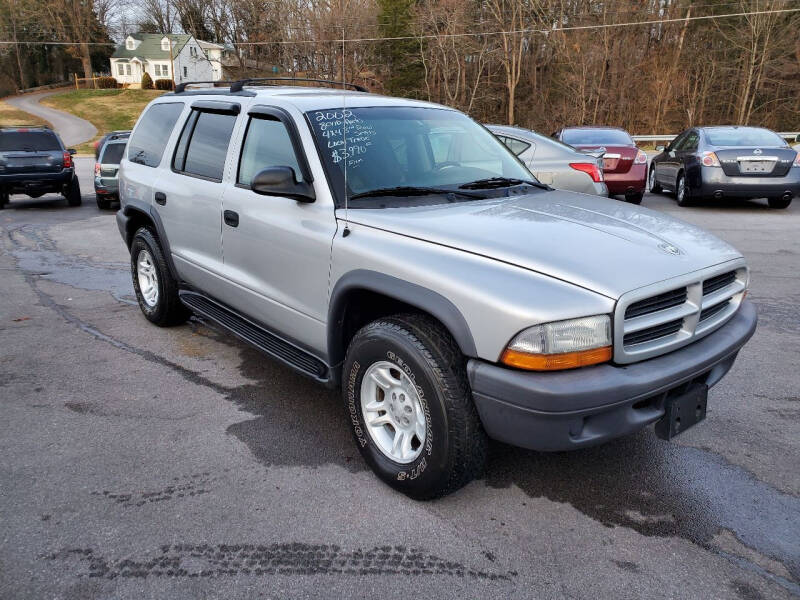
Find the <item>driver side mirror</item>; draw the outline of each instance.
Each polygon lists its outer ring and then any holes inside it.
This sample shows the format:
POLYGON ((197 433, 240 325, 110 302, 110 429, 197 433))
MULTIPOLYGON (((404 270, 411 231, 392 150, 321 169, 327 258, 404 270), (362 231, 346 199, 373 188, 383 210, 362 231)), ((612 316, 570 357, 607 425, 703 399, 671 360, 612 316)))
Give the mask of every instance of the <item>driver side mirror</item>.
POLYGON ((663 145, 656 145, 655 148, 656 151, 661 152, 665 151, 665 146, 663 145))
POLYGON ((277 166, 263 169, 256 174, 251 181, 251 188, 256 194, 271 196, 282 196, 294 199, 299 202, 310 203, 315 201, 313 186, 306 182, 296 182, 293 168, 286 166, 277 166))

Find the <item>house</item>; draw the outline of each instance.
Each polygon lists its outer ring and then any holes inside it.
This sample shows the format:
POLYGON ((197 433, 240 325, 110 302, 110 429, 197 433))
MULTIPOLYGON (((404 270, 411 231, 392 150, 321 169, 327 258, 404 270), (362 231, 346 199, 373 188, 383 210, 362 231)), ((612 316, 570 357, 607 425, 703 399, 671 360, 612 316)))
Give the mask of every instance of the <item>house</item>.
POLYGON ((228 47, 215 43, 198 40, 198 44, 203 49, 212 65, 213 76, 212 80, 217 81, 223 78, 225 68, 237 66, 233 51, 228 47))
MULTIPOLYGON (((112 76, 123 84, 139 84, 144 73, 148 73, 153 80, 174 78, 175 84, 187 81, 215 81, 222 78, 221 62, 217 62, 220 66, 215 70, 215 61, 210 60, 202 46, 193 36, 186 34, 156 34, 134 33, 127 36, 123 44, 119 45, 110 58, 112 76)), ((221 60, 224 47, 219 46, 221 60)))

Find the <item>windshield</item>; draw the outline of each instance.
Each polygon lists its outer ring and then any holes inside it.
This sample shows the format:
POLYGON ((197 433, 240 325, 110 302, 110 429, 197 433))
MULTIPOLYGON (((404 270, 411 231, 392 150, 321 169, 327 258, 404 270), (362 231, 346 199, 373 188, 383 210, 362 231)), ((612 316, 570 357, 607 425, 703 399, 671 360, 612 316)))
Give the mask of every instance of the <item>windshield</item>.
POLYGON ((589 128, 582 129, 577 127, 576 129, 565 129, 562 134, 562 141, 572 146, 581 145, 593 145, 629 146, 636 145, 627 132, 615 129, 589 128))
POLYGON ((714 146, 787 146, 786 142, 775 133, 767 129, 747 127, 720 127, 718 128, 710 128, 705 130, 707 136, 710 144, 714 146))
POLYGON ((6 132, 0 132, 0 151, 6 152, 13 151, 59 151, 61 148, 57 138, 52 132, 46 131, 10 131, 6 132))
MULTIPOLYGON (((480 180, 502 178, 529 181, 536 180, 510 151, 489 132, 462 113, 445 109, 402 106, 398 107, 368 107, 311 111, 307 114, 339 205, 345 200, 342 191, 345 187, 345 162, 347 163, 346 182, 348 198, 359 195, 363 198, 371 191, 413 187, 458 189, 463 185, 480 180)), ((373 198, 369 203, 378 205, 373 198)))
POLYGON ((126 145, 125 143, 110 143, 105 146, 102 157, 102 158, 99 162, 106 164, 120 164, 126 145))

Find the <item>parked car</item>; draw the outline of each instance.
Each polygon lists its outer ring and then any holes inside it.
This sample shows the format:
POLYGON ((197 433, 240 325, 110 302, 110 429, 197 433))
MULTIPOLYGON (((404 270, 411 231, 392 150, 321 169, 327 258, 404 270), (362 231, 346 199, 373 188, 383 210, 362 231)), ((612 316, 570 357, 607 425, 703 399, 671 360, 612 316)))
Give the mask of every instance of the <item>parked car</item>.
POLYGON ((552 136, 557 139, 582 151, 593 152, 603 152, 603 168, 605 181, 611 196, 624 195, 626 201, 636 204, 641 203, 645 191, 647 179, 647 154, 639 149, 627 131, 614 127, 590 126, 592 127, 564 127, 552 136))
POLYGON ((94 185, 97 206, 101 209, 108 209, 113 201, 118 200, 118 176, 119 164, 122 158, 130 132, 118 132, 104 137, 99 150, 94 172, 94 185))
POLYGON ((522 161, 539 181, 555 188, 590 194, 608 196, 608 189, 603 179, 602 158, 591 157, 551 138, 523 128, 500 125, 485 126, 522 161))
POLYGON ((430 103, 355 92, 304 87, 261 87, 238 81, 227 89, 178 91, 153 100, 138 119, 120 167, 119 230, 130 251, 133 286, 143 315, 157 326, 180 324, 193 311, 317 382, 341 389, 346 420, 362 457, 383 481, 414 498, 430 498, 453 492, 482 471, 489 438, 537 450, 566 450, 598 444, 657 422, 656 434, 668 439, 706 417, 707 390, 722 378, 757 325, 755 307, 745 299, 749 275, 743 255, 714 235, 669 216, 607 199, 550 188, 532 180, 528 171, 491 133, 458 111, 430 103))
POLYGON ((675 193, 678 204, 683 207, 697 200, 731 198, 767 198, 770 208, 788 208, 794 196, 800 194, 800 152, 794 150, 777 134, 765 128, 744 126, 720 126, 716 127, 696 127, 684 131, 664 148, 658 147, 661 153, 652 159, 649 176, 649 187, 654 194, 667 190, 675 193))
POLYGON ((793 147, 793 149, 799 152, 800 152, 800 134, 798 134, 795 139, 795 142, 797 142, 793 147))
POLYGON ((98 140, 96 140, 93 144, 95 152, 95 158, 98 159, 99 157, 100 151, 105 142, 112 136, 129 135, 131 130, 116 130, 105 134, 98 140))
POLYGON ((0 209, 10 201, 10 195, 17 193, 25 194, 32 198, 37 198, 47 193, 61 193, 65 198, 69 206, 80 206, 81 196, 78 178, 74 171, 73 158, 75 150, 65 148, 59 136, 48 127, 0 127, 0 209))

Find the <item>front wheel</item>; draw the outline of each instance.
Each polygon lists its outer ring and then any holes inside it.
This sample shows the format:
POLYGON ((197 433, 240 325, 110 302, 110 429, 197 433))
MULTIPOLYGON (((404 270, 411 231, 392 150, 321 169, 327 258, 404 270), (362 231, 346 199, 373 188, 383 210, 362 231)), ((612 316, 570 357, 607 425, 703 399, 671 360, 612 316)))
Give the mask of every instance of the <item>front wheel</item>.
POLYGON ((769 207, 775 209, 785 209, 790 205, 792 201, 792 197, 769 197, 768 200, 769 207))
POLYGON ((10 197, 9 193, 7 192, 2 191, 1 193, 0 191, 0 209, 1 209, 5 208, 6 204, 8 204, 10 197))
POLYGON ((140 228, 134 236, 131 246, 131 269, 134 289, 141 311, 147 319, 159 326, 168 326, 183 323, 189 316, 189 311, 181 302, 178 295, 178 284, 171 274, 159 242, 150 229, 140 228))
POLYGON ((661 186, 658 182, 656 178, 655 165, 652 165, 649 172, 648 185, 650 192, 655 194, 659 194, 663 191, 661 186))
POLYGON ((419 500, 431 499, 449 494, 469 482, 482 472, 486 459, 488 441, 472 400, 465 369, 465 360, 454 340, 438 322, 424 315, 404 314, 377 320, 363 327, 351 340, 343 367, 343 397, 351 429, 362 456, 378 477, 395 489, 419 500))
POLYGON ((64 193, 68 206, 75 207, 82 205, 82 200, 79 182, 77 176, 73 176, 66 188, 64 193))

